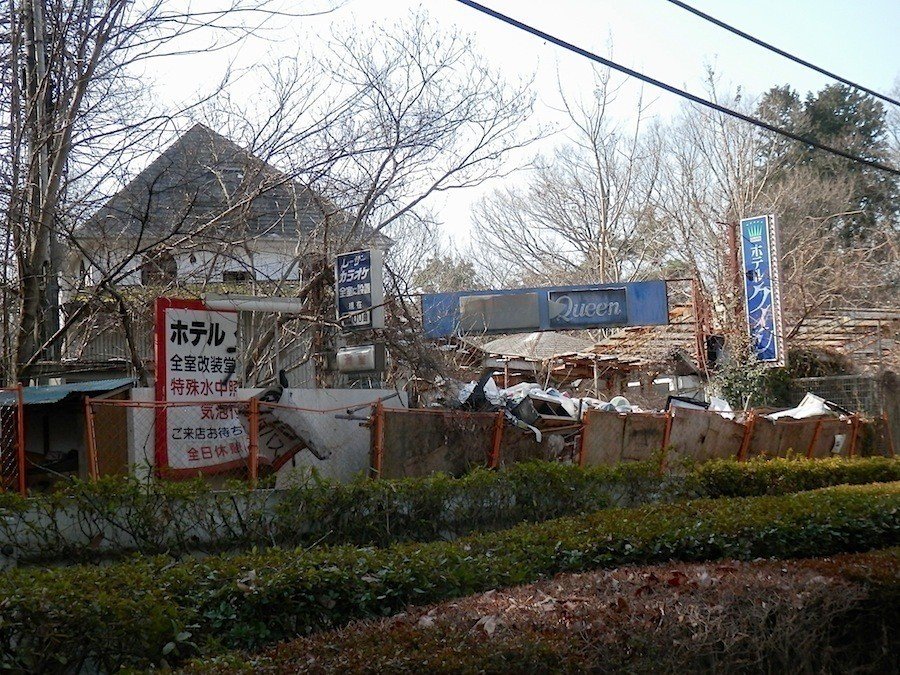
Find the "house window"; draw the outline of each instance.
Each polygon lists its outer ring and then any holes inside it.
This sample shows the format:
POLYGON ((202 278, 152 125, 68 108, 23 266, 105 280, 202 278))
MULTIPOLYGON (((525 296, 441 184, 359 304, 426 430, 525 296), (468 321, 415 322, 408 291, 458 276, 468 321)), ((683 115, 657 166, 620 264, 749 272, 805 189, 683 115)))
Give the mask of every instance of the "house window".
POLYGON ((223 271, 222 276, 223 282, 246 282, 253 281, 254 277, 252 272, 247 270, 243 270, 241 271, 223 271))
POLYGON ((140 269, 142 286, 162 286, 172 284, 177 278, 177 263, 173 255, 166 251, 156 251, 144 255, 140 269))

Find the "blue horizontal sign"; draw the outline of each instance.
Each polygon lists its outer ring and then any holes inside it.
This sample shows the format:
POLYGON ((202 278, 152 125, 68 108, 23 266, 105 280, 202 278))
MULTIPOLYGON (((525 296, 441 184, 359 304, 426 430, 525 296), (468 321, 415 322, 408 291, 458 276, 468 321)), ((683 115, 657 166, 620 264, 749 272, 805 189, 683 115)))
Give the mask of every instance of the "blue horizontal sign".
POLYGON ((427 337, 438 338, 461 334, 487 334, 580 329, 623 326, 660 325, 668 323, 668 306, 665 280, 623 283, 428 294, 422 297, 423 328, 427 337))
POLYGON ((572 329, 622 325, 627 324, 627 296, 624 288, 559 291, 548 291, 549 324, 552 329, 572 329))

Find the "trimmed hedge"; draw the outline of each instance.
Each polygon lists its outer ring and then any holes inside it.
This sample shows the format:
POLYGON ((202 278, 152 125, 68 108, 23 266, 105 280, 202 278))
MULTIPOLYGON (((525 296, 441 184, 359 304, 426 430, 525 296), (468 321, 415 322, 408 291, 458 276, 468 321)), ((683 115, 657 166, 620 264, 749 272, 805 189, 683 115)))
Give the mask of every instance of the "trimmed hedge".
POLYGON ((873 457, 856 460, 837 458, 807 460, 803 459, 777 459, 740 462, 729 460, 716 460, 696 465, 687 477, 693 482, 695 491, 700 495, 711 498, 774 495, 810 490, 840 484, 862 484, 878 482, 888 482, 900 480, 900 458, 873 457))
POLYGON ((538 583, 504 589, 409 610, 391 618, 353 622, 349 626, 281 643, 257 655, 235 653, 193 661, 188 672, 317 673, 348 672, 455 672, 475 673, 540 672, 561 673, 614 672, 618 673, 753 672, 782 673, 894 672, 900 641, 896 626, 900 618, 900 548, 814 559, 654 565, 562 575, 538 583))
POLYGON ((807 556, 891 546, 900 542, 900 483, 838 488, 786 496, 692 501, 680 504, 609 510, 465 538, 452 543, 400 544, 384 549, 342 547, 270 551, 179 562, 165 556, 101 566, 85 566, 47 570, 14 569, 0 579, 0 667, 39 671, 70 671, 84 667, 105 671, 170 662, 199 653, 208 655, 232 648, 256 648, 267 643, 345 623, 354 618, 393 614, 409 604, 423 604, 503 586, 522 584, 550 575, 632 563, 677 560, 807 556))
POLYGON ((76 483, 59 492, 25 499, 13 494, 0 494, 0 541, 20 562, 58 560, 73 561, 120 555, 128 551, 182 555, 192 551, 211 552, 257 546, 305 546, 323 543, 385 546, 396 542, 449 540, 475 532, 501 529, 522 522, 538 522, 566 515, 591 512, 603 508, 704 497, 782 494, 843 483, 854 484, 900 480, 900 459, 870 458, 866 459, 714 461, 660 477, 655 462, 580 468, 575 466, 541 462, 515 464, 499 471, 479 469, 459 479, 440 475, 404 480, 360 480, 346 485, 309 476, 284 491, 250 490, 240 484, 216 493, 204 482, 141 484, 133 480, 105 479, 96 483, 76 483))

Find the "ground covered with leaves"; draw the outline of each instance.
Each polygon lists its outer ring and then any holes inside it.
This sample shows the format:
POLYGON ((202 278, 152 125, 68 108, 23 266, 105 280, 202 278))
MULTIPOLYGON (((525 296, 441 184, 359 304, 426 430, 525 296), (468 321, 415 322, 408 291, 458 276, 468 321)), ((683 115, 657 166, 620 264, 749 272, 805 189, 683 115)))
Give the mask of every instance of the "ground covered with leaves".
POLYGON ((192 664, 192 671, 293 673, 366 672, 671 672, 696 671, 793 672, 896 672, 899 643, 896 627, 900 614, 900 548, 874 552, 795 561, 723 562, 624 567, 581 574, 564 574, 542 582, 479 594, 462 599, 411 610, 387 619, 354 622, 350 626, 281 644, 255 657, 238 655, 192 664))

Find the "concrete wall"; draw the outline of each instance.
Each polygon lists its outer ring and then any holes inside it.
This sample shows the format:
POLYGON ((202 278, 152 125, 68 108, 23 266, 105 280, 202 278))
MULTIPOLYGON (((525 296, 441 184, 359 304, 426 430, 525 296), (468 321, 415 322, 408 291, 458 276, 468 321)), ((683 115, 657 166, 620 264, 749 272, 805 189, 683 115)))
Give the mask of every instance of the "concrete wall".
MULTIPOLYGON (((262 403, 260 415, 272 412, 277 419, 295 428, 305 437, 311 440, 324 458, 320 459, 308 450, 302 450, 277 471, 276 486, 282 487, 295 470, 314 468, 323 476, 341 481, 348 481, 366 472, 369 466, 370 434, 368 427, 361 427, 359 421, 338 419, 335 414, 346 413, 346 408, 374 401, 395 394, 392 390, 345 389, 287 389, 279 404, 303 409, 268 408, 262 403)), ((129 408, 128 413, 128 459, 136 475, 143 480, 149 476, 154 466, 154 428, 155 410, 147 408, 129 408)), ((155 394, 153 388, 136 388, 131 390, 133 401, 153 401, 155 394)), ((406 408, 406 394, 384 402, 385 409, 406 408)), ((245 399, 260 393, 259 389, 240 389, 238 397, 245 399)), ((366 417, 370 411, 368 407, 354 413, 360 417, 366 417)))
MULTIPOLYGON (((327 455, 327 459, 319 459, 307 450, 301 451, 277 473, 276 487, 282 487, 296 469, 314 468, 323 476, 341 481, 348 481, 367 472, 370 460, 370 428, 360 426, 360 422, 335 418, 335 414, 346 414, 346 408, 375 401, 393 394, 394 390, 352 389, 289 389, 282 400, 284 404, 312 410, 326 410, 332 412, 312 412, 308 410, 277 410, 277 417, 291 426, 301 430, 323 450, 319 454, 327 455)), ((407 396, 402 393, 400 399, 394 398, 383 402, 386 409, 406 408, 407 396)), ((370 412, 370 408, 366 407, 353 414, 365 418, 370 412)))

